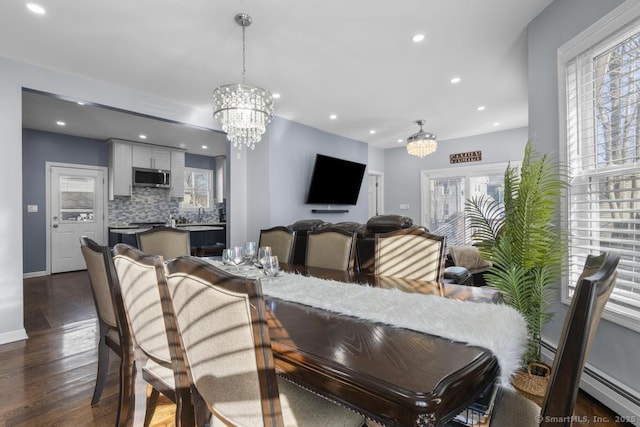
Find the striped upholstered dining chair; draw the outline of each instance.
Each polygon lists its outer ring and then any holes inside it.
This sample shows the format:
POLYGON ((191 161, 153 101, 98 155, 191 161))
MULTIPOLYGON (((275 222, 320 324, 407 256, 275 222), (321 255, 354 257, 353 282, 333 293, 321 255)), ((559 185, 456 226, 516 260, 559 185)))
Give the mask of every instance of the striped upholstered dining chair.
POLYGON ((376 235, 375 248, 375 274, 381 276, 387 276, 418 280, 433 281, 442 283, 444 278, 445 250, 446 237, 429 234, 421 228, 408 228, 376 235))
POLYGON ((114 299, 122 328, 130 338, 131 345, 127 348, 129 359, 136 362, 128 364, 125 371, 126 375, 125 388, 129 390, 130 405, 134 404, 133 419, 133 426, 147 425, 160 392, 176 404, 175 419, 175 426, 184 426, 193 425, 194 417, 188 381, 184 373, 172 367, 179 364, 173 358, 169 348, 179 349, 181 345, 171 340, 176 336, 165 331, 175 329, 173 324, 166 323, 162 306, 164 302, 160 295, 159 283, 165 280, 163 262, 163 257, 156 255, 148 255, 126 244, 117 244, 113 250, 114 254, 113 259, 118 278, 114 288, 114 299), (147 384, 152 386, 152 396, 147 400, 147 384), (148 409, 147 402, 151 405, 148 409))
POLYGON ((170 303, 164 306, 166 316, 175 318, 178 333, 183 346, 185 367, 192 386, 194 401, 205 404, 215 419, 210 425, 273 426, 334 426, 355 427, 364 425, 364 417, 295 385, 276 375, 264 302, 260 281, 237 277, 218 269, 201 259, 190 257, 180 257, 166 263, 167 281, 159 286, 167 286, 170 303))
POLYGON ((550 381, 541 407, 520 394, 505 391, 500 401, 496 403, 490 425, 497 427, 510 426, 530 427, 535 426, 570 426, 579 388, 580 379, 591 343, 601 317, 605 305, 615 285, 617 274, 616 270, 620 256, 605 252, 597 256, 588 255, 583 271, 578 280, 565 320, 552 368, 550 381))

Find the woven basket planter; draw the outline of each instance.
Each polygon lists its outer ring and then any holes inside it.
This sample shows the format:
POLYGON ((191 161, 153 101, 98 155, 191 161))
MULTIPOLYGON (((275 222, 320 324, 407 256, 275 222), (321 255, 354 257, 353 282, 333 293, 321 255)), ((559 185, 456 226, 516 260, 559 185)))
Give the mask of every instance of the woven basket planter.
POLYGON ((519 371, 514 374, 511 382, 514 387, 519 390, 532 395, 541 397, 545 395, 550 377, 550 369, 548 366, 536 363, 530 363, 527 368, 527 371, 519 371), (538 367, 544 370, 545 374, 543 376, 537 375, 532 373, 532 367, 538 367))

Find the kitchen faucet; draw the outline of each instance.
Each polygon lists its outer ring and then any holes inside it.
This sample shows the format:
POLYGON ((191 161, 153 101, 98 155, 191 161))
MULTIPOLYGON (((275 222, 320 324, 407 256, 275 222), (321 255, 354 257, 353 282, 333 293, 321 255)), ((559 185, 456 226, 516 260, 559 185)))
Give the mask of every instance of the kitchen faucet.
POLYGON ((202 222, 204 215, 204 209, 203 207, 199 207, 198 210, 198 223, 202 223, 202 222))

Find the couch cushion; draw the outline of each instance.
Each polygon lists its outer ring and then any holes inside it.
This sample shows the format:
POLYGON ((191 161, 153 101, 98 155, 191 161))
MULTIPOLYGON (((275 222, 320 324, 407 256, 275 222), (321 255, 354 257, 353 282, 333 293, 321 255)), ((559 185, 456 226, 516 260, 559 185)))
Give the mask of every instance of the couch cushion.
POLYGON ((413 225, 413 220, 406 216, 394 214, 390 214, 386 215, 380 215, 372 217, 368 220, 366 225, 369 232, 388 232, 410 227, 413 225))
POLYGON ((306 219, 304 220, 300 220, 288 226, 291 229, 295 231, 312 231, 325 223, 325 221, 318 219, 306 219))

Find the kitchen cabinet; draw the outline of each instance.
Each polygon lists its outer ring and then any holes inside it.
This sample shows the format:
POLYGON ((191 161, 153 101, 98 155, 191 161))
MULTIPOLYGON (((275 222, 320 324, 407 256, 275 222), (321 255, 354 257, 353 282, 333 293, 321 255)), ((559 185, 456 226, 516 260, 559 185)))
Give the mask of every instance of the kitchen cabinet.
POLYGON ((156 169, 165 170, 171 170, 171 150, 164 149, 160 147, 151 145, 135 144, 132 149, 132 166, 135 167, 156 169))
POLYGON ((109 146, 109 169, 108 173, 109 183, 109 200, 113 200, 115 196, 131 196, 132 186, 132 144, 120 141, 115 139, 108 140, 109 146))
POLYGON ((182 151, 171 151, 170 172, 171 170, 170 180, 171 188, 170 186, 171 197, 183 199, 184 197, 184 185, 185 177, 184 173, 185 167, 185 153, 182 151))

